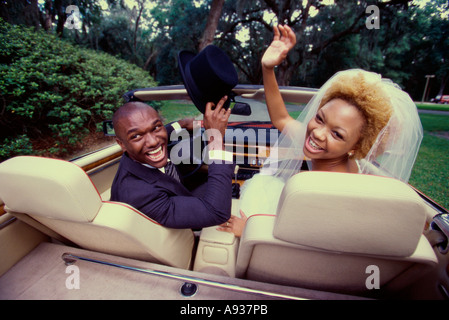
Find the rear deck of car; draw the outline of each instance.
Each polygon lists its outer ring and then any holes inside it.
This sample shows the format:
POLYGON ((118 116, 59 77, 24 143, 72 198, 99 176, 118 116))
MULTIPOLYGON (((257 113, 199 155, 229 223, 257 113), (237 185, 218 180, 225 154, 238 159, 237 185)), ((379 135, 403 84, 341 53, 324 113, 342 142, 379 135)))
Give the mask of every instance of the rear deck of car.
POLYGON ((166 299, 175 300, 179 299, 208 300, 308 299, 352 299, 356 297, 263 283, 174 268, 156 264, 113 256, 47 242, 43 242, 22 259, 0 279, 0 299, 42 299, 49 300, 72 299, 104 299, 161 300, 166 299), (195 283, 199 288, 195 294, 190 297, 182 294, 181 289, 185 283, 195 283), (73 265, 79 268, 80 281, 78 288, 74 279, 75 273, 64 260, 72 259, 72 255, 78 257, 73 265))

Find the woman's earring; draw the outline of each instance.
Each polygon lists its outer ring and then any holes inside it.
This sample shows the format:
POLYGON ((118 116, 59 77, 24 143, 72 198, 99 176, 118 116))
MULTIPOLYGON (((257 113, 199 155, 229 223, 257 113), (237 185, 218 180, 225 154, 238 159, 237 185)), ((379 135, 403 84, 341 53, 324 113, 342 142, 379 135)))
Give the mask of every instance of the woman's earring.
POLYGON ((350 151, 349 153, 348 151, 348 156, 351 157, 354 155, 354 152, 350 151))

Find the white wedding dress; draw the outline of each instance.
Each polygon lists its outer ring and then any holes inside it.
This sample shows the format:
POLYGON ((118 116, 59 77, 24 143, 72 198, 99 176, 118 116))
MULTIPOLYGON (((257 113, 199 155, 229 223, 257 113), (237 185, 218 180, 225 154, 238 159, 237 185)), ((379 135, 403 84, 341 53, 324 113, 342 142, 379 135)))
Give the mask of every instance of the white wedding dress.
POLYGON ((260 174, 255 175, 243 184, 240 199, 240 209, 248 216, 256 214, 276 214, 278 201, 285 183, 289 178, 300 171, 304 157, 303 148, 307 124, 315 116, 324 94, 334 81, 338 81, 340 75, 362 75, 369 84, 382 86, 383 90, 388 94, 393 110, 392 116, 386 126, 381 131, 365 158, 356 160, 361 174, 372 174, 386 176, 408 182, 413 166, 417 156, 423 135, 423 131, 416 106, 407 93, 403 91, 389 79, 384 79, 378 74, 358 69, 352 69, 337 73, 323 85, 301 113, 296 121, 292 121, 284 129, 261 170, 260 174))

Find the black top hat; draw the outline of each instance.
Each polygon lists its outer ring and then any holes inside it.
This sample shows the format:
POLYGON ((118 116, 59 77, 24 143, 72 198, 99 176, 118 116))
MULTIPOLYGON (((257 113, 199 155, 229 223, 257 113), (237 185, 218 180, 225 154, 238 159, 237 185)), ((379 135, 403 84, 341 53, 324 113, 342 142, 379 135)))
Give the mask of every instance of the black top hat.
POLYGON ((189 95, 193 102, 200 112, 204 113, 206 104, 209 102, 217 103, 223 96, 227 95, 228 99, 223 107, 228 108, 230 103, 230 94, 232 90, 238 83, 238 77, 234 66, 227 55, 220 49, 214 45, 210 45, 205 48, 197 55, 189 51, 181 51, 178 55, 178 62, 180 71, 186 88, 189 95))

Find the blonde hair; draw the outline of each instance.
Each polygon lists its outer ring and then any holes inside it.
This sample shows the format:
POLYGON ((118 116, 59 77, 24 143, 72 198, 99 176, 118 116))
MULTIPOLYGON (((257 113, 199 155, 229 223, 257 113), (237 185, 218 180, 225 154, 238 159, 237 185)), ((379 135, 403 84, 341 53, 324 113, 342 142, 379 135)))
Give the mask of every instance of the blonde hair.
POLYGON ((365 119, 365 123, 362 129, 361 136, 355 147, 355 152, 352 157, 356 159, 364 158, 368 153, 382 129, 386 126, 393 112, 391 103, 389 98, 383 89, 381 81, 369 82, 360 71, 354 75, 344 74, 336 78, 324 95, 320 103, 319 108, 320 108, 330 101, 338 98, 344 100, 357 108, 361 113, 365 119))

